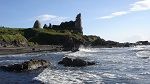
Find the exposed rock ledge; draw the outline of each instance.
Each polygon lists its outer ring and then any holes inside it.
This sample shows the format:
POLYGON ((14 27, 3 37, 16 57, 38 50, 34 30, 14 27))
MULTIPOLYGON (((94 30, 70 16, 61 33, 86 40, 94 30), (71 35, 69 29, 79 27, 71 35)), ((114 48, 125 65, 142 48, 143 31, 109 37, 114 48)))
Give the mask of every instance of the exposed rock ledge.
POLYGON ((42 60, 38 60, 32 59, 31 60, 24 62, 20 64, 16 64, 4 66, 0 66, 1 69, 5 71, 16 72, 28 71, 33 70, 40 68, 45 68, 49 66, 50 64, 48 61, 44 60, 40 59, 42 60))
POLYGON ((58 62, 58 64, 61 64, 65 66, 74 67, 79 67, 91 65, 95 65, 95 62, 91 62, 85 61, 81 59, 77 58, 74 59, 72 58, 65 57, 61 60, 63 61, 58 62))

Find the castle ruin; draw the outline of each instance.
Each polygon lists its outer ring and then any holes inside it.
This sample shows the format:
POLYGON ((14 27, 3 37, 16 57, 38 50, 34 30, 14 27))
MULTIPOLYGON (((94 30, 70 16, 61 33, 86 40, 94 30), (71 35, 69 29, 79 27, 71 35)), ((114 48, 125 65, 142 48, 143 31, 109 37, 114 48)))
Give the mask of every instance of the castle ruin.
MULTIPOLYGON (((63 22, 59 25, 49 25, 51 26, 47 27, 48 29, 61 30, 70 30, 71 32, 71 30, 76 33, 80 33, 83 34, 83 31, 81 17, 81 13, 79 13, 76 17, 75 21, 63 22)), ((51 24, 51 23, 50 22, 50 24, 51 24)), ((45 27, 44 26, 44 28, 45 28, 45 27)))

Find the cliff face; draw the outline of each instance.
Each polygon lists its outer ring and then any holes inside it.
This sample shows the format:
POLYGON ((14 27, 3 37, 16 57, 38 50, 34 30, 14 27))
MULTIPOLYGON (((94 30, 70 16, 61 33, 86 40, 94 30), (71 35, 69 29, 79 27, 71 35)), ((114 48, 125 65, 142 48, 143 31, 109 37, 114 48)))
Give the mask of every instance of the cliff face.
POLYGON ((77 31, 78 32, 82 33, 83 34, 82 28, 83 30, 82 26, 81 17, 81 13, 79 13, 76 18, 75 23, 75 28, 77 31))

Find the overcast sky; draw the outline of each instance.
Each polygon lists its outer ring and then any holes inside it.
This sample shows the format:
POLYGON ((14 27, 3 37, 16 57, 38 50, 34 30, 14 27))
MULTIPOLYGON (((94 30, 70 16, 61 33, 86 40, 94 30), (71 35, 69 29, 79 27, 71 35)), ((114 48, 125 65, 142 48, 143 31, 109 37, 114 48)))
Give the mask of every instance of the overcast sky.
POLYGON ((97 35, 107 40, 112 40, 122 42, 135 42, 139 40, 149 40, 150 42, 150 0, 0 0, 0 25, 2 26, 15 27, 23 27, 27 28, 32 27, 33 24, 36 19, 40 20, 43 25, 45 23, 60 24, 60 22, 65 21, 75 20, 76 15, 79 13, 83 14, 82 15, 82 19, 84 34, 93 35, 97 35))

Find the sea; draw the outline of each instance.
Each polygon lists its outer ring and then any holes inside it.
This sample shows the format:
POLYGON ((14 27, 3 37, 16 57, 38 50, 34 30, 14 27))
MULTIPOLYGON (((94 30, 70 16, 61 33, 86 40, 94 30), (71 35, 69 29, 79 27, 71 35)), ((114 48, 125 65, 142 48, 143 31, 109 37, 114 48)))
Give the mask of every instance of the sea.
POLYGON ((0 84, 41 84, 41 82, 44 84, 150 84, 150 46, 135 46, 137 47, 119 48, 86 48, 82 47, 76 52, 50 52, 46 51, 44 52, 28 53, 20 54, 4 55, 0 55, 0 66, 4 65, 8 65, 17 63, 21 63, 28 60, 33 59, 43 59, 48 61, 52 63, 51 64, 50 66, 42 70, 38 70, 26 72, 18 72, 20 73, 12 72, 8 72, 1 70, 0 71, 0 84), (59 65, 58 62, 65 56, 69 57, 80 58, 87 61, 92 61, 96 62, 96 65, 81 67, 64 67, 63 65, 59 65))

